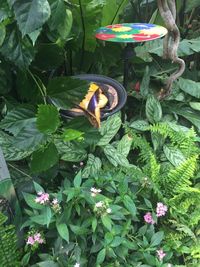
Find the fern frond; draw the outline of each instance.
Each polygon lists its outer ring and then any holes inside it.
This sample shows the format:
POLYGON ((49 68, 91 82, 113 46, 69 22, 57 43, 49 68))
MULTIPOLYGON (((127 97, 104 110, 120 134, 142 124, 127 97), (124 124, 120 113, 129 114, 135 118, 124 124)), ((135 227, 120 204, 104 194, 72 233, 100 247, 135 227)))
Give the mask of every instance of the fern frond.
POLYGON ((190 180, 194 175, 195 169, 196 171, 196 165, 197 157, 196 155, 191 157, 185 161, 176 168, 171 170, 168 175, 165 179, 164 183, 166 192, 169 196, 173 196, 180 193, 188 188, 191 184, 191 180, 190 180))
POLYGON ((180 149, 186 157, 189 157, 197 153, 199 149, 197 148, 195 139, 196 135, 196 133, 193 128, 186 132, 181 129, 177 128, 177 125, 172 124, 168 123, 156 123, 158 124, 150 125, 149 130, 153 133, 157 133, 161 134, 164 138, 169 138, 171 142, 172 145, 180 149))
POLYGON ((0 214, 0 266, 3 267, 15 267, 20 265, 18 265, 19 261, 19 253, 17 250, 17 239, 15 231, 15 227, 12 225, 7 225, 9 226, 4 225, 7 219, 1 212, 0 214))
POLYGON ((133 149, 139 148, 140 150, 139 157, 140 155, 140 160, 144 162, 148 162, 149 160, 149 158, 153 151, 150 145, 145 138, 140 135, 137 134, 133 131, 130 132, 132 139, 133 137, 133 140, 132 145, 133 149))

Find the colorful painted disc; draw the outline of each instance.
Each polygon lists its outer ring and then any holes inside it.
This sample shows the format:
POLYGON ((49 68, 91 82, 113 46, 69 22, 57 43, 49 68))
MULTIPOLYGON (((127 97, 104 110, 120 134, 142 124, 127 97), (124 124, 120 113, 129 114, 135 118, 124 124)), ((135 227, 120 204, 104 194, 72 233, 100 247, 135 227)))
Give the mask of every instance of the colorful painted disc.
POLYGON ((102 27, 97 30, 95 34, 95 37, 101 40, 113 42, 123 42, 127 43, 142 42, 148 41, 160 38, 167 34, 167 29, 161 26, 153 24, 139 23, 122 23, 124 24, 119 24, 109 25, 105 27, 102 27))

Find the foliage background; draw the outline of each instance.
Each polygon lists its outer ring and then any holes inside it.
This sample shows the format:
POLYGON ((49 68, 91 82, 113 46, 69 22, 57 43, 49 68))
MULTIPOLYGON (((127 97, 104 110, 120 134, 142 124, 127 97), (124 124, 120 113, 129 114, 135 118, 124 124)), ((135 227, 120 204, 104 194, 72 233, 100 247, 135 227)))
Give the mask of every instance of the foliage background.
MULTIPOLYGON (((122 52, 123 46, 110 43, 105 45, 94 38, 94 32, 98 27, 119 22, 149 22, 163 25, 162 20, 158 12, 156 1, 145 1, 111 0, 107 1, 89 0, 68 1, 62 0, 30 0, 26 1, 14 0, 3 0, 0 4, 0 84, 1 103, 0 142, 9 168, 15 190, 2 180, 0 190, 2 197, 11 196, 19 202, 3 202, 2 210, 9 218, 8 223, 14 223, 18 232, 23 228, 18 236, 18 244, 21 254, 16 258, 11 248, 8 253, 13 261, 1 266, 17 266, 16 260, 25 266, 73 266, 78 261, 83 266, 165 266, 199 266, 200 251, 199 230, 199 170, 198 157, 199 153, 200 107, 200 97, 199 56, 200 48, 199 25, 199 1, 185 1, 177 0, 177 21, 182 37, 178 54, 185 59, 187 68, 183 76, 174 85, 173 94, 160 103, 157 99, 165 79, 176 67, 172 63, 162 59, 162 39, 138 45, 135 49, 136 56, 132 60, 134 68, 130 68, 129 96, 126 107, 126 121, 122 123, 119 113, 102 123, 100 131, 91 127, 86 119, 62 120, 57 108, 48 104, 47 100, 50 95, 58 106, 69 108, 82 99, 87 90, 87 84, 68 77, 82 73, 93 73, 106 75, 122 82, 122 52), (60 215, 55 213, 50 206, 35 206, 34 201, 39 185, 53 197, 58 197, 62 211, 60 215), (154 226, 144 224, 143 215, 148 211, 155 212, 156 203, 160 201, 168 205, 168 215, 154 226), (47 243, 34 252, 23 243, 28 231, 33 228, 43 232, 47 243), (101 218, 94 212, 93 208, 97 200, 105 201, 112 209, 112 214, 101 218), (98 200, 92 199, 89 192, 92 186, 104 189, 98 200), (168 253, 163 262, 158 261, 155 251, 161 247, 168 253), (74 179, 75 174, 81 169, 82 173, 74 179), (79 165, 83 160, 84 166, 79 165)), ((17 243, 13 238, 13 246, 17 243)))

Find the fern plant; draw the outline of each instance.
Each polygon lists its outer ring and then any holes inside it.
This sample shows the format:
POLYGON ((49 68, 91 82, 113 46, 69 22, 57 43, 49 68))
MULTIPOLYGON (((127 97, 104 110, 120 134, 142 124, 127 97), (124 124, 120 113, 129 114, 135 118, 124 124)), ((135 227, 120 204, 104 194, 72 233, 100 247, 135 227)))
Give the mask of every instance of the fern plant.
POLYGON ((7 217, 1 213, 0 214, 0 266, 3 267, 14 267, 19 266, 19 253, 17 250, 17 238, 14 225, 5 225, 5 223, 7 219, 7 217))

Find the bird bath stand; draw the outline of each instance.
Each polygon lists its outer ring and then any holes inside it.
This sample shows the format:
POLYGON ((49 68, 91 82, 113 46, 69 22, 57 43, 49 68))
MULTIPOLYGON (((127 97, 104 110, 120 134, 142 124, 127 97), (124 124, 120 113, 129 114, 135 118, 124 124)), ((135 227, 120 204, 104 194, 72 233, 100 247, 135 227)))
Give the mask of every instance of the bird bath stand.
POLYGON ((123 84, 126 89, 128 84, 129 68, 129 63, 130 59, 134 56, 134 45, 137 43, 149 41, 157 39, 162 37, 166 35, 167 33, 167 29, 161 26, 153 24, 139 23, 125 23, 121 24, 118 24, 110 25, 97 29, 95 36, 98 39, 105 41, 123 43, 127 44, 126 45, 123 51, 122 58, 123 56, 124 65, 124 67, 123 84))

